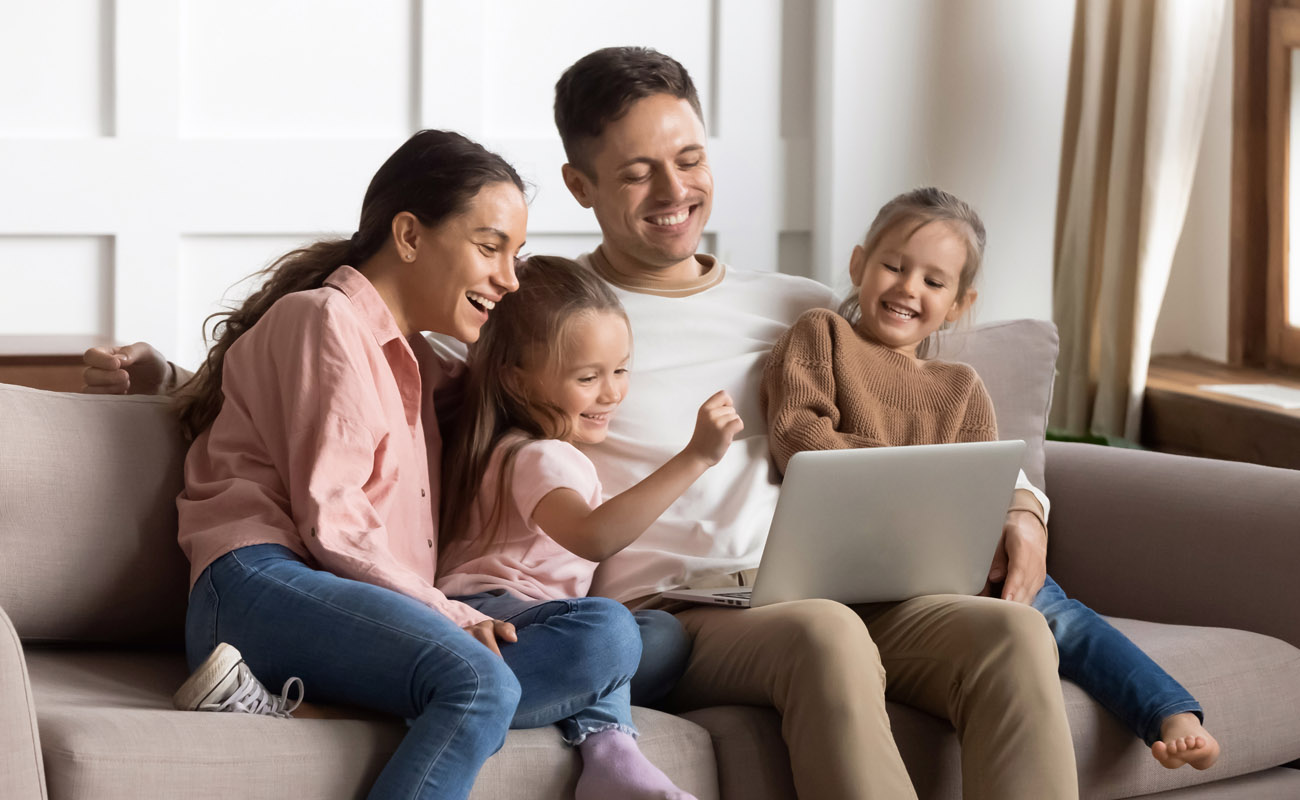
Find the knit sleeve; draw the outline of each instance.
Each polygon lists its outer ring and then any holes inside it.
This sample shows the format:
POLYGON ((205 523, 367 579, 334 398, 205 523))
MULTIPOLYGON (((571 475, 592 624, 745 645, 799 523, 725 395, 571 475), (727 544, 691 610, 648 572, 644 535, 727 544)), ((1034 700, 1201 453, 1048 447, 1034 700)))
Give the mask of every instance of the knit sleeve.
POLYGON ((957 432, 957 442, 976 442, 993 441, 998 438, 996 419, 991 397, 979 376, 972 369, 971 374, 972 381, 968 396, 964 415, 957 432))
POLYGON ((813 310, 802 315, 773 348, 766 365, 760 392, 760 401, 769 426, 769 447, 778 470, 783 474, 789 460, 795 453, 807 450, 821 450, 881 446, 881 442, 869 437, 838 431, 842 415, 836 404, 836 376, 834 370, 835 334, 834 313, 824 310, 813 310))

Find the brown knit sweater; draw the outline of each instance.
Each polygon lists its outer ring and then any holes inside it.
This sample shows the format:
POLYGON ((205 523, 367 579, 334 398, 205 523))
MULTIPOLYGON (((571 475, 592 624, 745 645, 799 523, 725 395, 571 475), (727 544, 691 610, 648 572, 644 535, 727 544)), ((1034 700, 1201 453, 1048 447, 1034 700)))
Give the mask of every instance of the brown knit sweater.
POLYGON ((935 361, 921 362, 861 337, 844 318, 826 309, 806 311, 775 345, 766 364, 760 398, 769 426, 769 445, 779 470, 783 473, 791 456, 799 451, 995 440, 998 436, 991 398, 975 371, 965 364, 935 361))

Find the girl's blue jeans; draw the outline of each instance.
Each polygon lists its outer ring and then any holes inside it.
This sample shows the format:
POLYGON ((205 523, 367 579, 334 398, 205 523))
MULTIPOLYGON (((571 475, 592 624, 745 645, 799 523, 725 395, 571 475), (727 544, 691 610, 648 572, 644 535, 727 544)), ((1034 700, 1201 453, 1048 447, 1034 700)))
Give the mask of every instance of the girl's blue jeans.
POLYGON ((411 727, 370 791, 371 798, 466 798, 483 761, 502 746, 507 728, 560 723, 566 737, 575 740, 594 727, 621 724, 601 703, 610 693, 625 692, 641 653, 637 625, 622 605, 602 598, 556 601, 518 622, 518 643, 501 643, 502 658, 439 613, 402 594, 309 568, 294 552, 278 545, 253 545, 226 554, 203 572, 191 593, 186 625, 186 654, 193 669, 223 640, 238 648, 255 675, 274 693, 291 676, 301 677, 310 699, 351 704, 407 718, 411 727))
POLYGON ((1160 739, 1160 722, 1172 715, 1190 711, 1203 721, 1203 712, 1196 700, 1175 680, 1130 640, 1081 602, 1069 598, 1049 575, 1032 605, 1044 615, 1057 643, 1060 675, 1076 683, 1149 745, 1160 739))
MULTIPOLYGON (((641 636, 641 658, 630 685, 632 705, 651 706, 667 695, 684 672, 692 649, 692 640, 675 616, 660 610, 647 609, 631 612, 641 636)), ((483 613, 496 619, 518 623, 515 617, 540 603, 515 597, 502 589, 454 598, 473 606, 483 613)))

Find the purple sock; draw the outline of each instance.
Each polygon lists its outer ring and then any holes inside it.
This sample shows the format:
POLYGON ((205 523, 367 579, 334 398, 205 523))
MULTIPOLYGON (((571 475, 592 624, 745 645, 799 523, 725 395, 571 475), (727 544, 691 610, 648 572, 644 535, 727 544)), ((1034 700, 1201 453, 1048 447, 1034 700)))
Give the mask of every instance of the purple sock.
POLYGON ((611 797, 624 800, 697 800, 694 796, 677 788, 668 777, 643 756, 633 736, 614 728, 588 736, 578 747, 583 759, 583 771, 577 784, 574 800, 606 800, 611 797))

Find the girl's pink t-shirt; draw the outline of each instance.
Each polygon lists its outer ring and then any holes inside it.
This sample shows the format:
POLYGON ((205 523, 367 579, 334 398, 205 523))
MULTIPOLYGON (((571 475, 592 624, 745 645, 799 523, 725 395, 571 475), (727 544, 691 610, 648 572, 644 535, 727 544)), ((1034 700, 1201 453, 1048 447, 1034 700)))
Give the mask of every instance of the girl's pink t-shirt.
POLYGON ((596 564, 565 550, 530 519, 539 501, 555 489, 571 489, 593 508, 601 503, 601 486, 592 462, 573 446, 560 440, 528 440, 515 455, 505 506, 498 514, 500 528, 490 533, 483 529, 498 498, 502 453, 511 443, 528 439, 522 433, 509 433, 497 447, 489 463, 482 486, 471 510, 468 535, 445 553, 438 586, 449 598, 502 588, 514 596, 538 601, 587 596, 596 564), (483 537, 490 535, 491 546, 484 552, 483 537))

